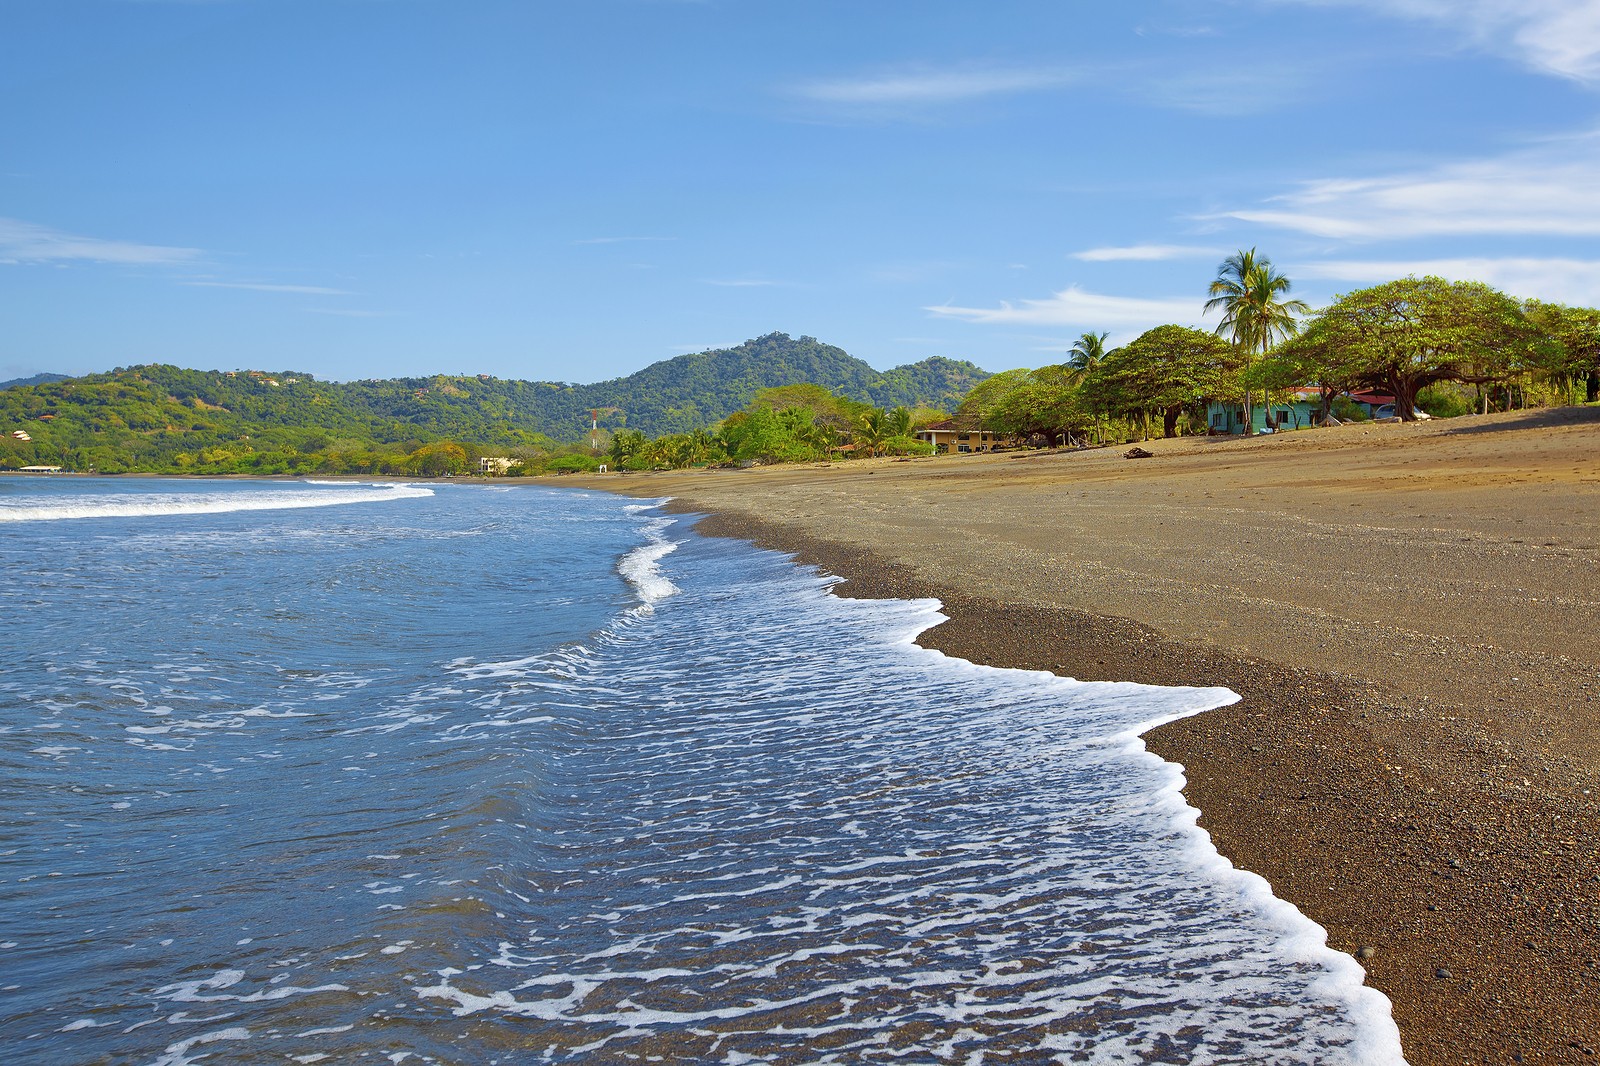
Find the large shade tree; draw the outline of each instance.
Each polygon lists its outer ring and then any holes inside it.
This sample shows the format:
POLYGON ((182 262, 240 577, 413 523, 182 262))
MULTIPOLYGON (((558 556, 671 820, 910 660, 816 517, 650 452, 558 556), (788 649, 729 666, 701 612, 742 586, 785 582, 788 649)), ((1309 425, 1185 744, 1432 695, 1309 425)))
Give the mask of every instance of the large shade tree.
POLYGON ((1095 422, 1094 412, 1086 405, 1080 384, 1083 375, 1068 363, 1037 368, 1007 371, 990 377, 972 390, 957 411, 956 422, 967 428, 984 428, 1007 436, 1043 438, 1049 446, 1083 440, 1095 422))
POLYGON ((1576 307, 1530 300, 1523 306, 1526 316, 1556 343, 1541 367, 1550 377, 1569 382, 1575 379, 1584 382, 1586 403, 1600 402, 1600 309, 1576 307))
POLYGON ((1322 381, 1349 382, 1387 390, 1394 395, 1396 411, 1403 420, 1414 420, 1417 392, 1444 379, 1474 384, 1503 380, 1509 374, 1551 358, 1554 343, 1525 316, 1517 301, 1480 282, 1453 282, 1432 276, 1407 278, 1349 293, 1321 312, 1282 355, 1298 359, 1322 381))
POLYGON ((1114 415, 1129 417, 1159 413, 1163 421, 1163 436, 1176 436, 1178 419, 1185 409, 1196 409, 1209 399, 1229 396, 1234 390, 1239 361, 1238 350, 1214 334, 1176 325, 1165 325, 1151 329, 1126 346, 1107 354, 1095 371, 1086 377, 1083 388, 1093 403, 1114 415))
MULTIPOLYGON (((1258 255, 1255 247, 1247 251, 1240 250, 1223 261, 1208 290, 1209 298, 1205 305, 1206 311, 1221 310, 1223 317, 1217 328, 1218 335, 1229 337, 1244 354, 1244 365, 1247 373, 1256 355, 1266 355, 1277 341, 1293 336, 1298 330, 1298 316, 1309 313, 1310 307, 1301 300, 1285 298, 1293 286, 1289 278, 1277 271, 1268 257, 1258 255)), ((1243 395, 1246 427, 1252 425, 1251 396, 1247 388, 1243 395)))

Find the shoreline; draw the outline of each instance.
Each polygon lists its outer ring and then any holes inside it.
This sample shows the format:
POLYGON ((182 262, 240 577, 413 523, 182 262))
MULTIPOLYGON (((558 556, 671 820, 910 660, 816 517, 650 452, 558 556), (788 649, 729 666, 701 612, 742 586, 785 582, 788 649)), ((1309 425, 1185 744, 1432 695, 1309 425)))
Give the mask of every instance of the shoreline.
MULTIPOLYGON (((1474 650, 1472 626, 1452 638, 1427 631, 1394 652, 1402 670, 1431 641, 1455 639, 1466 651, 1404 686, 1341 668, 1336 644, 1350 619, 1318 619, 1326 655, 1305 655, 1305 633, 1278 629, 1214 641, 1109 610, 1091 610, 1037 593, 1028 571, 1069 545, 1038 531, 998 536, 995 521, 1028 517, 1033 494, 1066 485, 1074 492, 1153 480, 1157 495, 1183 493, 1165 470, 1102 453, 919 461, 856 461, 843 468, 613 476, 564 482, 639 497, 673 496, 669 511, 701 514, 699 533, 743 539, 845 579, 839 592, 850 597, 937 598, 951 620, 921 634, 918 644, 985 665, 1045 670, 1082 679, 1229 687, 1242 697, 1233 705, 1156 727, 1143 737, 1150 750, 1185 768, 1185 793, 1220 852, 1327 930, 1329 946, 1359 957, 1371 984, 1389 997, 1409 1062, 1417 1066, 1471 1062, 1595 1062, 1600 1052, 1600 861, 1599 761, 1590 734, 1599 716, 1592 689, 1549 695, 1600 677, 1593 661, 1560 656, 1562 674, 1522 688, 1525 713, 1507 713, 1500 694, 1471 685, 1470 662, 1526 651, 1514 641, 1474 650), (997 535, 984 560, 967 552, 951 566, 933 562, 912 520, 942 503, 961 532, 997 535), (886 530, 906 533, 910 544, 880 540, 886 530)), ((1202 485, 1215 492, 1261 482, 1273 464, 1324 475, 1323 491, 1353 470, 1379 480, 1418 463, 1451 466, 1441 451, 1461 438, 1434 425, 1372 445, 1357 435, 1190 445, 1149 441, 1161 461, 1196 464, 1202 485)), ((1578 473, 1576 512, 1554 509, 1578 528, 1600 509, 1600 469, 1572 459, 1572 444, 1600 454, 1600 411, 1562 425, 1558 462, 1578 473)), ((1551 427, 1491 416, 1454 426, 1541 450, 1551 427)), ((1457 490, 1458 469, 1445 486, 1409 488, 1403 508, 1451 507, 1478 525, 1457 490)), ((1432 579, 1461 567, 1433 538, 1432 579)), ((1459 603, 1423 606, 1408 627, 1431 613, 1445 630, 1459 603)), ((1578 576, 1596 574, 1588 542, 1575 545, 1578 576)), ((1567 644, 1592 638, 1589 600, 1567 644)), ((1138 546, 1112 544, 1112 554, 1161 547, 1161 538, 1138 546)), ((1259 559, 1243 549, 1230 565, 1246 570, 1259 559)))

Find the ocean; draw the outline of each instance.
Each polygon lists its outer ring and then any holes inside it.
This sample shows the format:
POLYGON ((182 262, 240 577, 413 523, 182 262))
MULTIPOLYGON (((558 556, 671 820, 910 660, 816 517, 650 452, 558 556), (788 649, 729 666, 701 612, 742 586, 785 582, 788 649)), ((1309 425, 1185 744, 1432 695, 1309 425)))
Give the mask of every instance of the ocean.
POLYGON ((10 1064, 387 1063, 1400 1063, 1388 1002, 1306 917, 1217 855, 1181 794, 1182 770, 1146 752, 1137 735, 1154 724, 1232 702, 1228 690, 1097 683, 977 666, 917 647, 913 638, 941 618, 935 601, 853 601, 783 555, 693 533, 693 520, 604 494, 540 486, 0 478, 0 612, 0 1060, 10 1064))

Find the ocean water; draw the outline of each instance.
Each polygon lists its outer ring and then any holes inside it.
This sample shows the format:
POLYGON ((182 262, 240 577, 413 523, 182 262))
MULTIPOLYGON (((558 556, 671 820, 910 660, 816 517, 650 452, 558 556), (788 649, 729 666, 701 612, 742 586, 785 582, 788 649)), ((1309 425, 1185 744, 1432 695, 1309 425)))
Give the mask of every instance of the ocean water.
POLYGON ((1228 703, 1228 691, 1079 683, 1047 674, 986 669, 915 647, 914 635, 940 619, 936 602, 846 600, 783 556, 693 534, 691 522, 603 495, 538 487, 0 479, 0 607, 7 622, 0 668, 0 1060, 9 1063, 1143 1063, 1400 1063, 1389 1004, 1304 916, 1216 856, 1179 792, 1182 772, 1145 751, 1136 735, 1154 723, 1228 703))

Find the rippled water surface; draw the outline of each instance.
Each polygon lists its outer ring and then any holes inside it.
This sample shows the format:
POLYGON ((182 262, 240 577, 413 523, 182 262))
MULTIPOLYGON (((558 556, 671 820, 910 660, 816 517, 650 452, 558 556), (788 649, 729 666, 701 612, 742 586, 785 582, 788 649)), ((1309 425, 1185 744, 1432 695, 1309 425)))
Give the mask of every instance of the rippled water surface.
POLYGON ((10 623, 0 688, 0 1058, 7 1062, 180 1064, 205 1062, 674 1063, 1396 1062, 1400 1054, 1385 1000, 1362 987, 1356 964, 1323 948, 1320 930, 1214 855, 1177 792, 1178 770, 1143 752, 1138 729, 1232 699, 1225 691, 1095 684, 975 667, 915 647, 910 637, 938 619, 933 602, 846 601, 778 555, 692 535, 686 524, 610 497, 537 488, 7 480, 0 483, 0 606, 10 623))

